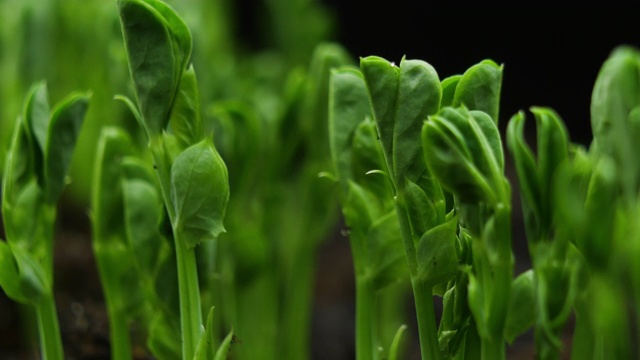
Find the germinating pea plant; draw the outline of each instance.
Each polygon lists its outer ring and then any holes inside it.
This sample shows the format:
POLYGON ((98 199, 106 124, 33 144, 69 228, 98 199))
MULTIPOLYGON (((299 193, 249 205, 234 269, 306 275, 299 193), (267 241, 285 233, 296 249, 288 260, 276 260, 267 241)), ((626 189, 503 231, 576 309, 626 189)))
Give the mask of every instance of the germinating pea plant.
MULTIPOLYGON (((638 161, 640 130, 640 51, 629 47, 615 49, 596 78, 591 104, 592 144, 588 148, 572 143, 560 115, 548 107, 531 107, 537 143, 533 151, 525 131, 526 112, 515 114, 507 123, 506 139, 501 138, 498 119, 504 67, 491 60, 480 61, 461 74, 443 77, 426 61, 402 58, 398 65, 375 55, 361 58, 358 65, 339 44, 319 44, 313 51, 290 30, 301 26, 300 34, 319 40, 325 23, 286 20, 286 2, 272 4, 284 59, 261 55, 242 69, 252 76, 237 77, 235 89, 218 90, 220 96, 201 96, 202 85, 224 80, 223 72, 198 71, 192 55, 198 45, 185 21, 161 0, 118 0, 112 10, 118 15, 130 81, 112 101, 113 113, 128 112, 129 126, 102 126, 93 151, 90 198, 92 242, 108 315, 112 359, 131 359, 141 345, 153 359, 310 359, 310 324, 316 249, 336 226, 341 210, 353 259, 355 279, 355 355, 358 360, 403 359, 409 357, 406 338, 415 333, 421 359, 505 359, 507 345, 528 332, 533 332, 537 359, 558 359, 569 353, 573 359, 623 359, 639 357, 637 327, 640 323, 640 237, 640 167, 638 161), (515 275, 511 221, 513 196, 520 196, 532 269, 515 275), (514 194, 505 173, 505 150, 511 154, 521 194, 514 194), (406 297, 413 299, 417 328, 409 332, 403 305, 406 297), (571 343, 565 340, 567 324, 574 323, 571 343), (308 52, 310 65, 299 65, 308 52)), ((9 297, 34 312, 41 359, 65 359, 54 295, 53 253, 57 206, 67 184, 72 156, 92 97, 90 93, 73 93, 51 108, 46 83, 33 84, 15 121, 6 156, 2 184, 2 211, 6 241, 0 241, 0 286, 9 297)), ((211 60, 228 67, 231 59, 217 53, 211 60)))

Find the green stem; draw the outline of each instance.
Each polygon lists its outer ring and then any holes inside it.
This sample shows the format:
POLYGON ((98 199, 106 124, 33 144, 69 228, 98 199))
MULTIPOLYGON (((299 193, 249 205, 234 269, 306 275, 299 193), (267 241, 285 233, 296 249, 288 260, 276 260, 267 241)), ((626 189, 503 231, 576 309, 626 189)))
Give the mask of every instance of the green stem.
POLYGON ((58 320, 53 294, 46 294, 36 305, 36 311, 38 323, 39 336, 40 340, 42 356, 43 360, 60 360, 64 359, 64 356, 58 320))
POLYGON ((195 353, 200 338, 202 333, 202 316, 196 259, 195 252, 195 248, 188 249, 186 244, 180 237, 180 231, 174 228, 174 237, 176 252, 179 292, 180 312, 180 316, 182 339, 182 349, 183 359, 192 359, 195 353))
POLYGON ((297 255, 294 259, 294 266, 290 273, 285 275, 288 281, 286 281, 286 296, 283 300, 285 305, 283 310, 282 327, 285 336, 281 338, 281 350, 283 355, 280 359, 295 360, 303 360, 309 358, 310 325, 311 309, 313 291, 315 263, 312 248, 304 251, 298 251, 297 255))
POLYGON ((374 359, 374 319, 376 315, 375 308, 375 292, 371 283, 370 279, 364 276, 360 276, 356 281, 356 360, 367 360, 374 359))
POLYGON ((505 347, 501 337, 498 340, 486 338, 481 338, 481 360, 498 360, 505 359, 505 347))
POLYGON ((406 254, 414 297, 418 327, 420 344, 422 359, 430 359, 437 360, 441 359, 441 355, 437 335, 437 330, 434 306, 433 301, 433 295, 431 291, 424 282, 420 281, 418 273, 418 267, 415 247, 409 220, 403 191, 398 188, 395 199, 395 205, 406 254))
POLYGON ((186 244, 182 239, 180 230, 176 223, 176 216, 171 199, 171 165, 165 157, 163 142, 161 135, 150 139, 150 147, 153 157, 164 201, 172 226, 174 238, 177 263, 177 270, 179 291, 180 313, 182 340, 182 355, 185 360, 192 359, 195 353, 203 327, 198 278, 195 248, 188 248, 186 244))
POLYGON ((126 317, 122 311, 112 306, 109 306, 108 317, 109 315, 109 326, 111 346, 111 357, 113 360, 120 359, 131 359, 133 355, 130 340, 128 322, 126 317))
POLYGON ((422 359, 432 359, 437 360, 441 359, 441 355, 437 335, 437 330, 433 300, 433 295, 427 288, 423 282, 412 280, 412 285, 416 310, 421 350, 422 359))

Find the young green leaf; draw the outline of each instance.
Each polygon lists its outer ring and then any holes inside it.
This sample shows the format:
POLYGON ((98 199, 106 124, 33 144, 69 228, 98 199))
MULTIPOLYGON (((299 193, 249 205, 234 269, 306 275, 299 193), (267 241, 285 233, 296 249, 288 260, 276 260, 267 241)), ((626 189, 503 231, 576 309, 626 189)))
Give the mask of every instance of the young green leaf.
POLYGON ((471 153, 464 139, 458 130, 444 118, 435 115, 424 123, 422 134, 424 146, 424 156, 431 172, 438 180, 443 188, 459 196, 462 201, 472 203, 482 200, 488 202, 495 202, 495 194, 481 172, 474 165, 471 153))
POLYGON ((615 232, 616 212, 619 205, 616 198, 620 190, 617 176, 620 172, 616 167, 614 161, 603 156, 595 165, 593 171, 588 190, 584 206, 587 213, 588 220, 588 224, 597 223, 599 226, 586 226, 591 230, 587 233, 587 237, 582 239, 583 243, 578 243, 578 247, 585 257, 591 266, 606 268, 613 253, 613 248, 611 245, 611 240, 615 232))
POLYGON ((223 340, 218 349, 213 360, 226 360, 230 351, 231 347, 233 344, 235 336, 233 331, 232 329, 223 340))
POLYGON ((62 193, 66 184, 66 178, 73 153, 89 103, 90 95, 82 94, 73 94, 55 107, 51 116, 51 121, 48 129, 45 156, 45 166, 44 171, 46 183, 46 197, 48 202, 55 203, 62 193))
POLYGON ((50 117, 50 108, 48 100, 48 95, 46 83, 42 82, 33 86, 27 96, 25 119, 29 127, 31 133, 35 139, 41 153, 44 153, 46 147, 47 137, 47 130, 49 129, 50 117))
POLYGON ((124 215, 125 226, 130 248, 136 255, 135 261, 138 265, 142 274, 153 274, 158 259, 160 248, 159 244, 162 240, 160 238, 159 228, 162 215, 161 211, 162 207, 162 200, 154 183, 139 179, 127 179, 123 181, 124 215))
POLYGON ((334 69, 342 68, 346 65, 351 65, 353 61, 351 57, 344 48, 337 44, 333 43, 325 43, 316 46, 312 55, 306 82, 306 95, 303 100, 300 113, 300 117, 302 121, 299 125, 306 132, 312 157, 326 157, 330 139, 328 135, 327 120, 329 118, 330 108, 329 104, 331 95, 330 89, 332 80, 331 79, 334 69))
POLYGON ((372 277, 375 290, 380 290, 399 280, 405 273, 406 262, 403 248, 398 219, 394 210, 386 215, 379 218, 372 224, 367 233, 365 248, 367 252, 366 265, 370 272, 372 277))
MULTIPOLYGON (((423 177, 420 185, 408 180, 406 181, 405 190, 406 194, 407 212, 412 229, 412 233, 419 237, 434 227, 445 222, 445 210, 444 195, 439 185, 432 179, 425 179, 423 177)), ((419 241, 418 237, 415 241, 419 241)))
POLYGON ((202 131, 202 122, 200 112, 200 102, 197 81, 193 66, 189 66, 182 76, 176 96, 174 104, 171 111, 171 116, 169 124, 173 134, 176 136, 181 148, 185 149, 191 145, 200 141, 203 135, 202 131))
POLYGON ((213 329, 213 323, 214 307, 211 307, 208 313, 205 327, 205 331, 202 335, 199 342, 194 356, 194 360, 213 360, 216 344, 215 345, 216 339, 213 329))
POLYGON ((429 229, 424 233, 416 247, 419 270, 419 274, 422 279, 432 287, 450 280, 457 274, 459 265, 456 247, 456 234, 458 227, 458 219, 454 218, 429 229))
POLYGON ((536 306, 534 274, 532 270, 528 270, 514 279, 511 285, 511 292, 507 317, 504 332, 504 338, 509 343, 513 343, 515 338, 527 331, 534 324, 536 314, 534 310, 536 306))
POLYGON ((130 72, 135 86, 138 102, 147 133, 151 136, 161 134, 169 120, 169 116, 182 74, 189 60, 191 52, 191 35, 186 25, 168 6, 159 1, 153 0, 117 0, 129 63, 130 72))
MULTIPOLYGON (((123 208, 121 182, 121 162, 123 157, 132 153, 132 145, 129 137, 125 132, 117 128, 108 127, 103 130, 99 139, 94 171, 94 180, 92 196, 93 239, 97 242, 107 241, 106 247, 113 242, 114 237, 124 241, 125 236, 122 222, 123 218, 122 214, 123 208)), ((93 246, 99 246, 96 242, 93 246)))
POLYGON ((44 159, 47 141, 47 134, 51 120, 50 113, 50 108, 48 100, 48 94, 46 84, 44 82, 34 85, 29 91, 23 112, 23 117, 31 139, 30 144, 33 148, 31 154, 35 172, 40 186, 44 187, 46 182, 44 171, 44 159))
POLYGON ((524 112, 519 112, 510 119, 507 129, 507 144, 514 160, 520 186, 520 191, 523 203, 523 209, 525 224, 529 240, 534 241, 540 237, 540 220, 544 215, 542 208, 542 198, 540 181, 536 160, 524 137, 524 129, 525 117, 524 112))
POLYGON ((490 60, 485 60, 471 67, 463 74, 456 87, 452 107, 458 107, 463 106, 471 110, 478 110, 487 113, 497 126, 498 122, 500 96, 503 67, 490 60))
POLYGON ((396 186, 403 186, 404 179, 415 181, 422 176, 426 169, 422 156, 422 146, 419 135, 424 120, 438 111, 442 95, 439 78, 434 68, 425 62, 417 60, 407 60, 403 59, 398 67, 379 57, 368 57, 361 60, 361 69, 365 79, 383 148, 390 172, 396 186))
POLYGON ((449 107, 453 106, 454 98, 458 84, 462 78, 462 75, 453 75, 442 80, 441 84, 442 92, 442 96, 440 106, 440 108, 449 107))
POLYGON ((400 343, 402 339, 402 336, 407 328, 407 325, 401 325, 398 329, 394 337, 390 347, 389 350, 389 354, 388 359, 391 360, 397 360, 399 355, 400 347, 400 343))
MULTIPOLYGON (((2 186, 2 212, 7 240, 12 242, 15 239, 29 239, 29 234, 33 228, 30 224, 32 217, 37 211, 33 202, 25 202, 25 190, 33 180, 34 172, 34 161, 32 156, 30 138, 21 117, 18 117, 15 126, 10 147, 7 156, 2 186), (27 216, 22 216, 15 212, 22 212, 27 216)), ((35 197, 31 196, 27 199, 32 199, 35 197)))
POLYGON ((329 111, 329 124, 330 146, 334 166, 341 185, 343 194, 348 193, 348 181, 353 178, 352 166, 359 165, 353 162, 352 157, 353 135, 357 128, 371 112, 365 85, 362 75, 358 71, 350 69, 341 69, 332 71, 330 86, 329 111))
POLYGON ((0 240, 0 285, 9 298, 10 298, 17 302, 25 304, 30 302, 31 300, 22 288, 21 280, 21 276, 10 247, 6 242, 0 240))
POLYGON ((193 248, 203 240, 214 239, 222 232, 224 232, 223 220, 229 196, 228 174, 224 163, 216 151, 211 140, 207 138, 188 148, 175 159, 171 169, 171 198, 176 216, 174 220, 174 228, 186 243, 188 248, 193 248))
POLYGON ((383 153, 379 142, 377 139, 377 133, 375 124, 371 118, 367 118, 358 125, 352 137, 351 154, 351 169, 350 178, 357 182, 377 196, 381 204, 387 204, 390 212, 392 204, 389 200, 393 198, 393 190, 391 180, 388 175, 383 153))
POLYGON ((502 174, 504 161, 499 133, 495 124, 487 114, 477 111, 468 111, 463 108, 457 109, 445 108, 424 123, 423 132, 424 155, 429 168, 442 187, 459 196, 463 202, 475 203, 479 200, 491 204, 501 201, 505 201, 507 195, 502 174))

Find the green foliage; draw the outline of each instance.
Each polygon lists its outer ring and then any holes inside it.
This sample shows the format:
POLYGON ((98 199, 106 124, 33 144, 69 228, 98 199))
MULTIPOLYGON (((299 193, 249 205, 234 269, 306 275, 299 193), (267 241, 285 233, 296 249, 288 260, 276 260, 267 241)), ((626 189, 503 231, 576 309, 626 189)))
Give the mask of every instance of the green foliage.
POLYGON ((158 0, 116 0, 117 8, 91 2, 49 0, 40 2, 8 0, 0 4, 0 52, 2 118, 17 120, 2 124, 2 133, 11 136, 4 165, 1 207, 7 241, 0 241, 0 286, 12 300, 35 307, 43 359, 64 358, 53 294, 53 245, 57 207, 72 174, 81 186, 92 177, 91 208, 94 250, 108 310, 113 359, 132 358, 131 326, 135 324, 153 357, 160 359, 308 359, 315 251, 337 221, 335 199, 339 199, 353 256, 356 285, 356 355, 359 360, 402 359, 399 302, 411 281, 423 359, 505 359, 505 346, 533 327, 537 359, 558 359, 563 351, 564 324, 575 314, 576 322, 572 353, 574 359, 637 358, 633 339, 640 311, 640 221, 638 146, 640 115, 640 51, 627 46, 616 49, 602 67, 592 92, 591 115, 594 139, 588 151, 572 143, 560 116, 550 108, 534 107, 537 141, 535 153, 526 142, 524 112, 512 116, 505 137, 517 171, 532 268, 514 279, 511 246, 511 198, 498 122, 503 67, 488 59, 442 81, 434 68, 424 61, 402 59, 398 66, 375 55, 360 59, 359 70, 351 67, 351 56, 337 44, 319 44, 331 32, 332 17, 313 1, 265 0, 265 40, 274 47, 260 54, 249 54, 234 40, 233 1, 174 3, 184 11, 185 21, 168 5, 158 0), (44 81, 31 86, 20 113, 17 99, 40 77, 56 85, 52 98, 76 87, 102 83, 91 94, 73 93, 52 107, 44 81), (120 64, 126 56, 133 85, 127 90, 120 64), (437 324, 433 295, 442 296, 443 315, 437 324), (110 99, 116 88, 132 96, 116 95, 125 106, 114 106, 110 99), (145 131, 150 153, 138 150, 145 131), (118 14, 125 46, 116 31, 118 14), (111 122, 124 124, 124 129, 104 127, 111 122), (192 36, 188 24, 199 29, 192 36), (91 24, 96 30, 82 33, 91 24), (93 161, 93 173, 85 169, 93 161))
POLYGON ((88 104, 89 95, 73 94, 56 106, 50 114, 45 83, 40 83, 33 86, 27 95, 22 115, 17 118, 11 145, 7 156, 2 187, 2 212, 7 243, 0 243, 0 285, 10 297, 17 301, 35 306, 42 354, 43 358, 61 359, 63 355, 60 333, 53 295, 53 241, 56 216, 56 204, 66 184, 67 171, 88 104))
POLYGON ((206 139, 191 146, 184 151, 175 159, 171 169, 171 196, 175 214, 174 227, 182 239, 187 242, 187 247, 194 247, 203 240, 214 239, 225 230, 222 222, 229 195, 227 170, 222 160, 215 150, 211 139, 206 139))

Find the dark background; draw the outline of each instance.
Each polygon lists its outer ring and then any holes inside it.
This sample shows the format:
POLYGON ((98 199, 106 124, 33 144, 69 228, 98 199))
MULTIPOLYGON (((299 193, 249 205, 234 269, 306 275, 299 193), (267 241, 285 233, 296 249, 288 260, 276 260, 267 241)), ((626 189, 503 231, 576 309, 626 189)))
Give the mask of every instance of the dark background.
POLYGON ((503 4, 480 1, 469 3, 454 1, 391 0, 384 2, 325 0, 326 4, 336 12, 339 30, 338 39, 355 56, 379 55, 397 63, 403 57, 425 60, 436 68, 441 78, 464 72, 470 66, 486 58, 504 64, 500 126, 504 129, 509 118, 518 111, 533 106, 552 106, 567 122, 573 141, 588 144, 591 138, 589 111, 591 91, 600 67, 613 48, 622 44, 640 46, 640 2, 602 1, 595 4, 556 1, 552 3, 520 1, 503 4))

